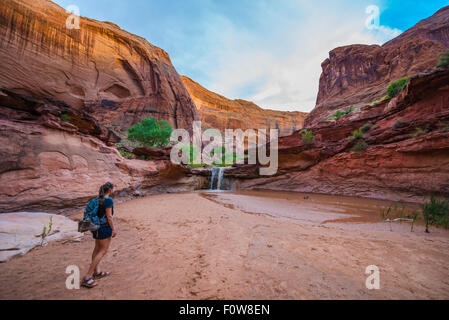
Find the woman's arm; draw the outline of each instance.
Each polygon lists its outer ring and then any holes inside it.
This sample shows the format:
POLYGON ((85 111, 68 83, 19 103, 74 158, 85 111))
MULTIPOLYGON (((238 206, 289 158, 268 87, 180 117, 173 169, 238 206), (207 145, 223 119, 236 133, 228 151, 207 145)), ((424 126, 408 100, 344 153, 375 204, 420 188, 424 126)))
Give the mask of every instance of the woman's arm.
POLYGON ((106 208, 106 216, 109 224, 112 230, 112 237, 115 237, 117 233, 115 227, 112 215, 112 208, 106 208))

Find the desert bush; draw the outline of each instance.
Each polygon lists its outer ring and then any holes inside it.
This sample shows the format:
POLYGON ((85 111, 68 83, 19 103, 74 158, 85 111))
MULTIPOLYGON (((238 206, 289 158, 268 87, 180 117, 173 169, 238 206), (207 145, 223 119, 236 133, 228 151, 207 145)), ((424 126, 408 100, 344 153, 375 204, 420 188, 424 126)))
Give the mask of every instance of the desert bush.
POLYGON ((343 116, 350 114, 354 111, 353 107, 351 104, 350 108, 345 111, 339 110, 335 112, 334 116, 328 118, 325 120, 334 120, 338 119, 343 116))
POLYGON ((182 152, 189 155, 189 166, 191 167, 199 167, 199 165, 194 166, 196 165, 193 164, 195 158, 198 157, 199 157, 200 154, 197 146, 189 145, 183 145, 181 148, 182 152))
POLYGON ((137 156, 132 153, 128 152, 127 151, 122 149, 118 149, 119 152, 124 158, 129 159, 135 159, 136 157, 137 156))
MULTIPOLYGON (((240 159, 235 153, 231 153, 227 152, 226 147, 217 147, 211 151, 211 156, 213 160, 215 154, 221 152, 221 157, 219 161, 215 160, 214 161, 212 166, 222 167, 226 167, 231 166, 235 163, 240 159), (232 158, 231 163, 226 162, 227 157, 232 158)), ((208 165, 204 163, 198 164, 194 164, 194 159, 200 155, 198 148, 195 146, 186 145, 182 147, 182 151, 189 154, 189 162, 188 166, 192 168, 199 168, 208 167, 208 165)))
POLYGON ((164 120, 160 121, 157 121, 153 118, 146 118, 139 123, 133 126, 128 129, 128 140, 135 142, 137 142, 146 147, 150 147, 150 148, 167 146, 169 144, 170 138, 172 131, 172 126, 168 124, 168 122, 164 120))
POLYGON ((367 123, 361 127, 360 130, 362 133, 366 133, 370 131, 373 125, 374 124, 368 123, 367 123))
POLYGON ((429 233, 429 226, 431 225, 442 226, 447 229, 449 228, 449 200, 440 200, 432 195, 430 201, 422 205, 422 214, 424 218, 426 225, 426 232, 429 233))
POLYGON ((359 139, 363 139, 364 137, 364 135, 360 128, 359 130, 354 130, 352 134, 349 138, 350 141, 354 141, 359 139))
POLYGON ((138 159, 145 161, 150 161, 153 159, 149 156, 143 155, 141 156, 139 156, 138 159))
POLYGON ((392 98, 396 96, 405 88, 408 83, 409 79, 407 78, 402 78, 390 84, 388 88, 387 89, 387 93, 388 97, 392 98))
POLYGON ((414 132, 410 134, 410 137, 415 138, 417 138, 427 133, 426 132, 426 131, 421 128, 416 128, 414 132))
POLYGON ((404 121, 401 119, 397 119, 395 123, 393 124, 393 128, 395 129, 399 129, 405 127, 406 125, 405 121, 404 121))
POLYGON ((362 152, 368 148, 368 144, 362 139, 359 139, 355 144, 352 149, 355 152, 362 152))
POLYGON ((442 57, 441 56, 438 64, 437 67, 441 67, 447 69, 449 68, 449 51, 447 51, 442 57))
POLYGON ((71 117, 67 114, 64 113, 60 115, 61 120, 66 121, 67 121, 67 122, 71 120, 71 117))
POLYGON ((390 98, 387 94, 386 96, 383 97, 375 100, 370 103, 371 104, 368 104, 372 106, 377 104, 390 98))
POLYGON ((302 136, 302 140, 306 143, 309 144, 311 144, 315 138, 312 132, 313 131, 307 130, 302 130, 301 132, 302 136))

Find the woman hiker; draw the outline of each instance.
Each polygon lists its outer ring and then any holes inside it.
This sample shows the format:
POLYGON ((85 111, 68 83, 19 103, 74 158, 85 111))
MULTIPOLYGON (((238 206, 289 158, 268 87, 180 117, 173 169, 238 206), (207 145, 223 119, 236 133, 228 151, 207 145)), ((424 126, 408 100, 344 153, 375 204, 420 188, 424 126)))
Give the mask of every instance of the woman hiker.
POLYGON ((89 269, 82 282, 82 286, 90 289, 95 287, 99 284, 95 281, 104 278, 110 275, 110 272, 101 271, 99 266, 101 261, 108 251, 112 238, 116 237, 117 234, 116 227, 113 220, 114 210, 114 203, 111 197, 113 193, 114 187, 112 183, 109 182, 100 187, 98 201, 99 201, 98 216, 102 222, 99 230, 93 232, 93 237, 95 240, 95 247, 93 251, 91 263, 89 269))

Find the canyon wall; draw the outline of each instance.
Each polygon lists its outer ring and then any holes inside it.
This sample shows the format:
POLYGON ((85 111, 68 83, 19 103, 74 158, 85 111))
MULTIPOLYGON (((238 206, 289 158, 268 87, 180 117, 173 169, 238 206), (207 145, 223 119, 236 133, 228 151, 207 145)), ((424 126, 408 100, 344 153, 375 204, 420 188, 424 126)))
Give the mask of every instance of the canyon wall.
POLYGON ((44 0, 1 0, 0 5, 0 88, 24 95, 46 98, 50 98, 64 102, 71 106, 87 112, 95 117, 103 124, 118 130, 126 129, 146 117, 168 120, 176 128, 191 128, 192 120, 197 118, 196 108, 171 62, 167 53, 142 38, 124 31, 114 24, 85 18, 80 18, 80 29, 68 29, 65 24, 69 14, 62 8, 50 1, 44 0))
POLYGON ((144 39, 128 33, 111 23, 82 18, 79 30, 66 29, 67 12, 49 0, 1 0, 0 8, 0 212, 27 210, 52 210, 59 211, 85 205, 87 200, 98 194, 99 186, 110 180, 116 185, 116 196, 123 198, 163 192, 189 191, 199 187, 203 179, 187 175, 188 171, 166 160, 154 161, 127 160, 123 158, 113 145, 121 140, 111 129, 124 130, 147 116, 168 120, 176 128, 190 128, 197 115, 196 108, 167 54, 144 39))
POLYGON ((360 107, 386 95, 386 89, 390 83, 404 77, 408 77, 431 70, 438 62, 440 56, 449 49, 449 6, 441 9, 431 17, 422 21, 396 38, 382 46, 376 45, 353 45, 337 48, 331 51, 328 58, 322 64, 323 71, 321 75, 316 107, 305 121, 305 126, 312 126, 332 115, 337 110, 342 110, 351 106, 360 107))
POLYGON ((118 140, 117 136, 93 117, 60 101, 33 98, 2 90, 0 96, 0 212, 10 212, 24 210, 44 210, 61 211, 85 205, 87 201, 96 195, 100 186, 108 181, 114 183, 117 198, 125 198, 156 193, 190 191, 201 187, 202 178, 188 176, 188 170, 174 165, 169 160, 159 161, 125 160, 112 144, 118 140))
POLYGON ((245 189, 263 189, 319 193, 366 197, 399 201, 422 202, 432 194, 449 198, 449 70, 436 70, 412 77, 408 85, 398 97, 381 102, 375 105, 366 105, 358 112, 310 127, 315 139, 310 144, 303 140, 300 132, 279 140, 279 171, 277 176, 259 178, 257 166, 236 167, 228 171, 227 175, 239 178, 238 187, 245 189), (363 139, 351 139, 354 130, 358 130, 368 123, 371 128, 363 135, 363 139), (353 150, 357 142, 366 144, 361 150, 353 150))
POLYGON ((440 56, 449 49, 449 7, 445 7, 396 38, 382 46, 355 45, 338 48, 330 52, 330 57, 323 63, 317 105, 305 121, 305 126, 313 135, 313 141, 306 141, 300 131, 279 140, 279 172, 273 177, 259 177, 258 166, 249 165, 239 166, 227 170, 226 174, 237 179, 236 188, 280 190, 366 197, 400 201, 423 202, 432 194, 449 198, 449 70, 436 67, 440 56), (377 98, 384 97, 389 83, 403 77, 411 77, 407 86, 397 97, 373 103, 377 98), (354 111, 335 120, 325 120, 339 110, 345 110, 352 105, 354 111), (357 131, 363 128, 366 132, 357 131))
POLYGON ((182 79, 196 106, 203 126, 218 129, 223 132, 227 129, 279 129, 280 136, 284 136, 289 135, 302 128, 307 113, 297 112, 287 112, 263 109, 251 102, 243 100, 231 100, 206 89, 194 81, 187 77, 183 76, 182 79))

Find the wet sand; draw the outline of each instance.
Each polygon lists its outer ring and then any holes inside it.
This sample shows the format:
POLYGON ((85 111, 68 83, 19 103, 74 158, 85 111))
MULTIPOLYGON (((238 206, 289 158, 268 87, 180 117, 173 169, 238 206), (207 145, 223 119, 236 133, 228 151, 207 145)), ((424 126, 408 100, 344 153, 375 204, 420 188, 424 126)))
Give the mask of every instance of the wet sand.
MULTIPOLYGON (((272 219, 281 220, 316 226, 322 225, 331 226, 352 230, 389 231, 404 233, 410 233, 412 224, 407 217, 420 210, 419 205, 410 203, 397 203, 390 201, 352 197, 314 194, 277 191, 239 191, 235 192, 202 192, 201 196, 232 209, 236 209, 249 214, 261 215, 272 219), (404 218, 390 224, 385 222, 388 219, 393 220, 400 217, 404 218), (387 213, 390 207, 390 216, 383 216, 382 212, 387 213)), ((425 230, 423 222, 422 219, 415 221, 414 230, 421 235, 425 230)), ((449 234, 443 230, 437 229, 433 232, 449 234)))
MULTIPOLYGON (((119 225, 119 233, 102 265, 104 270, 113 272, 109 278, 101 280, 99 288, 70 291, 65 288, 67 265, 78 265, 83 273, 87 268, 94 242, 88 235, 81 243, 53 243, 46 247, 36 249, 24 256, 0 265, 0 299, 449 299, 449 237, 446 231, 433 229, 429 236, 419 229, 413 233, 379 230, 375 228, 345 227, 351 221, 341 222, 339 218, 348 219, 357 214, 348 211, 349 204, 335 205, 332 212, 309 199, 309 209, 304 209, 304 216, 298 216, 298 207, 307 206, 299 204, 297 199, 286 200, 293 206, 288 210, 268 210, 264 195, 255 200, 247 195, 220 194, 213 199, 199 193, 160 195, 130 201, 117 205, 115 210, 119 225), (367 290, 365 270, 368 265, 376 265, 380 268, 381 290, 367 290), (233 197, 234 209, 224 203, 227 197, 233 197), (324 215, 315 219, 310 208, 324 215), (254 212, 254 207, 265 208, 267 212, 254 212), (289 217, 276 217, 281 211, 289 217)), ((364 220, 369 225, 378 223, 364 220)))

